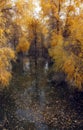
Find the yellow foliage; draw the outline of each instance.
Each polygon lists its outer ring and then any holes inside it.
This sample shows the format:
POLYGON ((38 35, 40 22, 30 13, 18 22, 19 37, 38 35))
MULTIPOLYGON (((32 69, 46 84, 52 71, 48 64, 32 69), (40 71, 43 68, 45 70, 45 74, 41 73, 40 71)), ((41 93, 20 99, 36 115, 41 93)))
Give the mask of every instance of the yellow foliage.
MULTIPOLYGON (((4 47, 0 49, 0 57, 1 55, 0 60, 0 72, 3 73, 3 71, 7 71, 10 67, 11 63, 10 65, 10 60, 14 60, 15 58, 15 54, 13 50, 8 47, 4 47)), ((5 76, 5 73, 4 74, 5 76)), ((6 72, 6 74, 7 74, 7 73, 6 72)))
POLYGON ((81 0, 77 1, 78 0, 70 1, 69 4, 65 3, 67 2, 69 2, 64 0, 56 1, 50 1, 52 0, 45 1, 41 0, 41 5, 44 17, 48 17, 49 21, 48 26, 49 30, 51 30, 50 43, 49 55, 53 58, 54 62, 55 71, 61 71, 64 73, 65 73, 67 81, 69 82, 79 89, 81 89, 83 84, 83 63, 83 10, 81 4, 83 4, 81 0), (48 2, 48 9, 46 8, 46 4, 44 4, 48 2))
POLYGON ((43 9, 44 15, 48 15, 51 10, 51 6, 50 2, 46 2, 46 3, 43 1, 41 1, 41 5, 43 9))
POLYGON ((55 71, 61 71, 63 67, 63 65, 67 57, 67 55, 63 48, 61 47, 63 46, 58 46, 58 45, 54 47, 53 46, 50 50, 49 48, 49 54, 53 59, 55 62, 56 60, 55 65, 55 71))
POLYGON ((11 72, 10 74, 11 70, 11 66, 10 61, 15 59, 15 55, 14 51, 7 47, 2 47, 4 48, 0 48, 0 82, 3 86, 7 86, 11 78, 11 72))
POLYGON ((20 38, 19 43, 17 46, 16 50, 18 51, 16 52, 20 52, 20 51, 24 52, 28 51, 30 44, 27 39, 23 37, 24 38, 20 38))
POLYGON ((15 60, 15 53, 14 51, 8 44, 11 38, 13 32, 11 31, 12 25, 9 24, 12 23, 12 18, 10 22, 10 13, 8 9, 12 7, 11 2, 10 0, 2 0, 4 1, 0 1, 0 12, 1 10, 0 15, 0 81, 1 85, 6 86, 7 86, 11 78, 11 68, 12 70, 11 64, 11 60, 15 60))
POLYGON ((63 43, 63 39, 62 35, 58 34, 53 32, 52 35, 52 36, 51 40, 52 38, 51 43, 51 47, 53 47, 57 45, 57 44, 61 46, 63 43))
POLYGON ((67 59, 66 60, 63 65, 63 71, 67 74, 67 78, 68 80, 72 80, 75 70, 75 64, 74 60, 72 56, 71 56, 67 59))
POLYGON ((73 5, 69 5, 68 8, 69 13, 71 11, 75 11, 75 9, 73 5))
POLYGON ((0 83, 4 86, 8 86, 9 84, 9 82, 11 78, 11 73, 5 70, 1 71, 0 69, 0 83))

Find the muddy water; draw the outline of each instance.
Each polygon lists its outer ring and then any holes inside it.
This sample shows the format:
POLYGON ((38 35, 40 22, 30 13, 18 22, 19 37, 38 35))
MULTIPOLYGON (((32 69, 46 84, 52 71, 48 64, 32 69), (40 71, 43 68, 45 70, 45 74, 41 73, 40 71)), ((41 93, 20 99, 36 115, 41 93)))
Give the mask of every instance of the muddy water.
MULTIPOLYGON (((24 67, 24 71, 20 73, 15 73, 8 89, 4 89, 3 91, 0 91, 0 130, 82 130, 83 128, 83 93, 74 93, 69 90, 64 82, 58 85, 50 82, 50 79, 52 79, 51 74, 51 68, 48 67, 48 63, 46 61, 42 62, 42 60, 40 60, 38 62, 36 67, 33 59, 31 65, 26 63, 24 67)), ((19 68, 18 69, 20 72, 19 68)))

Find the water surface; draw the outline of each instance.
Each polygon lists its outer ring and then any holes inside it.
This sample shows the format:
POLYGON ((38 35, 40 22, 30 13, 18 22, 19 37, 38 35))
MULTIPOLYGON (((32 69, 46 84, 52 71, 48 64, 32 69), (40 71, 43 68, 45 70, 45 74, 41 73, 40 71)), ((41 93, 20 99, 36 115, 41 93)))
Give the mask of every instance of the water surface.
POLYGON ((82 130, 83 128, 83 94, 81 93, 76 93, 76 95, 71 92, 68 89, 65 83, 63 81, 62 83, 57 85, 56 83, 50 82, 51 77, 52 79, 51 71, 52 68, 48 66, 48 62, 40 60, 40 58, 38 62, 36 67, 33 58, 30 67, 29 64, 25 64, 24 69, 24 71, 20 73, 20 71, 18 67, 17 73, 15 73, 10 85, 8 89, 4 89, 4 90, 0 92, 0 130, 5 130, 3 129, 10 130, 82 130))

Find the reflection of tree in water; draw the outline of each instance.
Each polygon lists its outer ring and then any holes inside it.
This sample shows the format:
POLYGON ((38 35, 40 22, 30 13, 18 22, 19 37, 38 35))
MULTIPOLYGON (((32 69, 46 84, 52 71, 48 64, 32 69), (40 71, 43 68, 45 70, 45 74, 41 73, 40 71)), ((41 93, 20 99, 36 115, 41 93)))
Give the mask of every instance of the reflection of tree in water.
MULTIPOLYGON (((18 117, 22 120, 23 119, 27 120, 35 123, 36 129, 40 130, 38 128, 39 126, 42 130, 46 129, 50 129, 49 130, 53 129, 53 126, 59 130, 60 129, 74 129, 78 128, 78 129, 82 128, 82 114, 81 112, 79 116, 79 114, 74 107, 73 104, 76 104, 78 105, 78 103, 76 100, 74 100, 73 94, 68 90, 66 84, 63 82, 60 87, 60 83, 58 86, 54 86, 50 83, 48 83, 48 70, 46 74, 44 70, 44 66, 39 65, 39 63, 41 64, 42 62, 38 62, 37 69, 36 67, 34 71, 33 69, 31 75, 31 79, 33 77, 32 81, 31 82, 31 86, 30 86, 24 90, 24 91, 19 97, 17 101, 19 108, 17 112, 18 117), (44 125, 47 124, 49 125, 44 125), (52 127, 47 127, 50 126, 52 127), (76 101, 76 103, 74 102, 76 101), (43 123, 43 127, 42 125, 43 123)), ((81 107, 83 106, 79 106, 79 109, 83 108, 81 107)))
POLYGON ((83 121, 82 118, 82 98, 78 97, 74 98, 72 93, 69 92, 69 90, 67 90, 67 86, 64 83, 60 85, 60 84, 56 86, 48 82, 49 75, 49 71, 47 69, 45 72, 45 67, 46 61, 42 61, 41 59, 37 59, 38 61, 38 63, 36 67, 35 66, 34 61, 35 60, 31 59, 32 65, 31 71, 28 73, 24 73, 20 75, 21 74, 16 74, 11 83, 11 89, 0 92, 0 104, 1 102, 0 109, 0 116, 1 114, 0 120, 3 124, 4 120, 7 120, 8 122, 7 126, 4 128, 8 128, 8 130, 55 130, 55 128, 59 130, 62 129, 76 129, 78 130, 82 128, 83 121), (81 99, 80 101, 80 105, 79 103, 79 99, 81 99))

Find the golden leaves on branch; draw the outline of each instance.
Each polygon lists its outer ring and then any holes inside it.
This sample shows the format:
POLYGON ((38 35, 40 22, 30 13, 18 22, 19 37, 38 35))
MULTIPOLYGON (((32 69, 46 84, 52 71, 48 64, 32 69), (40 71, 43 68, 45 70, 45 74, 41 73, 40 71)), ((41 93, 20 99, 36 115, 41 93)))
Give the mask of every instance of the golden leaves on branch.
POLYGON ((13 60, 15 60, 15 54, 13 50, 11 48, 7 47, 4 47, 0 48, 0 82, 3 86, 7 86, 8 85, 11 78, 11 72, 10 74, 11 70, 11 65, 10 61, 13 60))
POLYGON ((16 49, 18 53, 19 52, 22 51, 20 52, 24 52, 28 51, 30 44, 26 38, 23 37, 21 38, 20 39, 16 49))
POLYGON ((74 6, 73 5, 69 5, 67 8, 69 12, 74 12, 75 10, 74 6))
POLYGON ((12 25, 9 24, 12 23, 12 18, 10 22, 9 19, 10 21, 10 17, 7 17, 10 15, 9 8, 10 8, 12 7, 11 2, 12 1, 6 0, 2 0, 4 1, 0 1, 0 11, 1 9, 0 16, 0 84, 4 86, 7 86, 11 78, 11 68, 12 70, 11 64, 11 60, 15 60, 15 53, 13 49, 9 46, 9 42, 12 37, 12 31, 11 31, 12 29, 12 25))
POLYGON ((79 0, 69 1, 69 2, 64 0, 56 1, 47 0, 49 2, 41 0, 41 5, 44 17, 49 19, 48 28, 49 32, 51 29, 51 33, 49 34, 48 34, 50 38, 50 44, 49 55, 53 58, 54 62, 55 71, 61 71, 66 74, 66 79, 70 84, 79 89, 83 89, 82 84, 83 86, 83 80, 82 82, 83 76, 83 38, 83 12, 82 5, 81 5, 83 1, 79 0), (49 4, 44 4, 47 2, 49 4))
POLYGON ((7 87, 9 84, 9 80, 10 82, 12 75, 11 77, 11 73, 5 70, 1 71, 0 69, 0 83, 3 87, 7 87))

